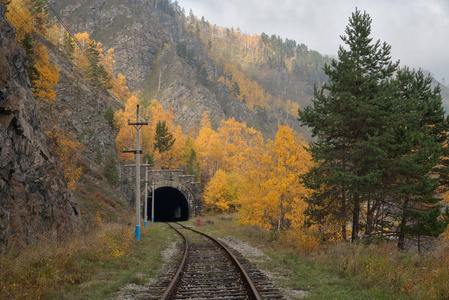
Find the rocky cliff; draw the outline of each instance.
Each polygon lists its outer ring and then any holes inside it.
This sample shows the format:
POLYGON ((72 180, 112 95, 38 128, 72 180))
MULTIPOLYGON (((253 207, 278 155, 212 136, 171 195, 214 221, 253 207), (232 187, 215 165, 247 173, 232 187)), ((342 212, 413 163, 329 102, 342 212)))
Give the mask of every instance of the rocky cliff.
POLYGON ((26 59, 24 50, 18 46, 14 38, 15 30, 5 18, 5 7, 0 2, 0 247, 4 248, 15 243, 30 243, 38 241, 41 237, 56 236, 64 236, 69 234, 79 227, 81 223, 76 205, 64 179, 63 174, 47 145, 47 137, 43 132, 37 106, 30 89, 30 83, 25 72, 26 59))

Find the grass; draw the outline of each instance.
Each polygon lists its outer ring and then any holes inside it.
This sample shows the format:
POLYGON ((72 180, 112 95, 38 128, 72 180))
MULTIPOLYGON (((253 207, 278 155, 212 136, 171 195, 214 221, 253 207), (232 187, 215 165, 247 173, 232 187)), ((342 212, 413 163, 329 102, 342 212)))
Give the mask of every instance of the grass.
POLYGON ((70 241, 61 242, 51 241, 24 248, 18 253, 11 251, 0 258, 0 299, 103 299, 115 292, 121 287, 128 283, 143 284, 146 278, 154 277, 162 264, 161 252, 173 236, 164 229, 164 224, 150 224, 148 230, 142 230, 141 241, 134 240, 134 229, 127 225, 109 223, 101 225, 90 233, 79 236, 70 241))
MULTIPOLYGON (((318 251, 305 252, 293 247, 276 235, 257 227, 237 225, 232 214, 212 217, 202 217, 203 226, 199 229, 216 237, 234 236, 263 251, 270 259, 261 259, 254 263, 262 270, 267 270, 272 274, 276 285, 285 291, 304 291, 309 295, 306 299, 448 299, 449 291, 449 255, 435 255, 423 256, 401 253, 389 245, 338 244, 322 246, 318 251)), ((96 226, 91 232, 79 236, 75 239, 63 242, 49 242, 36 246, 27 246, 19 253, 12 251, 0 257, 0 299, 104 299, 109 298, 127 284, 132 283, 143 286, 150 278, 155 278, 162 265, 162 252, 171 240, 178 239, 174 233, 165 229, 167 225, 159 223, 150 223, 148 229, 142 229, 141 241, 134 240, 134 226, 127 225, 127 219, 122 224, 104 223, 98 213, 95 219, 96 226)), ((290 300, 295 298, 294 294, 287 294, 290 300)), ((186 225, 194 225, 194 220, 190 220, 186 225)))
POLYGON ((438 253, 434 255, 423 256, 398 252, 394 245, 371 245, 343 243, 323 246, 317 251, 304 253, 297 248, 293 247, 275 235, 260 228, 249 226, 241 226, 233 222, 234 216, 229 216, 219 216, 202 218, 204 225, 201 230, 218 237, 232 235, 251 244, 262 250, 271 258, 267 261, 256 262, 259 268, 277 274, 276 284, 280 287, 295 290, 307 291, 309 295, 308 299, 448 299, 449 291, 449 253, 438 253))
POLYGON ((167 241, 173 238, 173 234, 165 230, 165 224, 157 223, 150 223, 148 229, 142 231, 141 237, 141 241, 135 241, 129 250, 127 255, 111 260, 104 262, 99 262, 96 274, 81 284, 71 286, 69 290, 65 292, 63 297, 56 294, 54 299, 104 299, 116 292, 122 287, 128 283, 132 283, 140 285, 146 283, 147 279, 155 277, 163 262, 161 254, 167 243, 167 241))

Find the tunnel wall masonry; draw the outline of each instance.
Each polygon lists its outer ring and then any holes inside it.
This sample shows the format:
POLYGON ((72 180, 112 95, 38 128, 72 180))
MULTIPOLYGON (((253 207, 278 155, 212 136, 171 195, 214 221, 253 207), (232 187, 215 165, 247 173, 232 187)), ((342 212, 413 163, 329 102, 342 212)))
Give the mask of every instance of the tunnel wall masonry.
MULTIPOLYGON (((149 195, 151 195, 151 186, 153 179, 155 183, 155 189, 163 187, 170 187, 175 188, 181 192, 188 201, 189 212, 189 216, 193 217, 201 215, 202 210, 201 199, 201 192, 200 185, 197 181, 196 183, 193 175, 183 175, 183 170, 148 170, 148 181, 149 195)), ((131 184, 135 192, 135 165, 126 165, 124 171, 124 175, 131 184)), ((145 165, 141 165, 141 173, 142 181, 145 181, 145 172, 147 167, 145 165)), ((144 194, 145 184, 141 183, 141 199, 144 199, 144 194)), ((143 208, 144 201, 141 201, 143 208)), ((133 202, 134 202, 134 199, 129 199, 133 202)))

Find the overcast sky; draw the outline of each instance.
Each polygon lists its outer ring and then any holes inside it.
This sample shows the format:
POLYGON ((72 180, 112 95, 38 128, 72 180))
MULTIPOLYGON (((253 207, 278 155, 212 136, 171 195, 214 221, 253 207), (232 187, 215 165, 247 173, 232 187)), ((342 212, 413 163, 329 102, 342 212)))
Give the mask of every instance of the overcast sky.
POLYGON ((387 43, 392 46, 391 54, 395 61, 399 59, 402 65, 406 65, 413 68, 422 68, 431 72, 440 83, 445 77, 445 84, 449 85, 449 0, 178 0, 179 6, 184 7, 187 15, 191 8, 195 15, 200 18, 204 16, 211 24, 220 26, 240 28, 242 32, 251 34, 256 33, 276 34, 284 38, 294 39, 297 43, 302 43, 323 54, 336 56, 339 45, 343 45, 339 35, 344 35, 344 31, 352 12, 357 8, 362 11, 366 11, 372 17, 372 37, 376 40, 387 43))

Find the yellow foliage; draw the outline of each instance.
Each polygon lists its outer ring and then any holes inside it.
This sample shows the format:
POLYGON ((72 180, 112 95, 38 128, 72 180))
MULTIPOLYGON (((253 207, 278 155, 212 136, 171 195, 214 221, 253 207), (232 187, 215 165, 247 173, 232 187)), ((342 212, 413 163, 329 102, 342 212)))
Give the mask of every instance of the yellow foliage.
POLYGON ((57 25, 53 23, 48 29, 46 33, 46 39, 50 41, 53 44, 57 46, 62 46, 63 44, 63 35, 64 33, 62 25, 61 28, 57 26, 57 25))
POLYGON ((239 193, 239 187, 240 179, 238 173, 227 173, 222 170, 218 170, 215 175, 206 187, 204 195, 205 207, 206 211, 214 212, 218 213, 235 211, 236 207, 238 206, 237 201, 239 193))
POLYGON ((242 186, 242 190, 240 199, 242 206, 239 212, 241 222, 261 226, 268 229, 274 229, 281 231, 290 229, 298 231, 302 229, 305 221, 304 212, 306 205, 302 198, 310 193, 301 183, 298 176, 305 173, 311 165, 311 159, 309 153, 304 149, 307 144, 295 134, 292 129, 287 126, 279 126, 275 141, 269 141, 264 152, 257 155, 258 162, 253 169, 249 169, 245 172, 242 186))
POLYGON ((116 79, 112 75, 111 78, 112 92, 119 98, 124 102, 130 97, 130 94, 129 89, 126 84, 126 79, 124 75, 120 73, 119 73, 116 79))
POLYGON ((36 45, 35 55, 36 67, 40 75, 38 80, 37 80, 32 88, 33 94, 35 97, 38 104, 42 101, 50 103, 54 102, 56 98, 56 94, 53 88, 57 83, 59 79, 59 69, 57 66, 50 63, 48 55, 46 51, 46 47, 40 44, 36 45))
MULTIPOLYGON (((163 107, 154 99, 147 108, 140 106, 140 121, 147 120, 149 126, 142 126, 140 132, 141 148, 144 154, 149 154, 153 153, 154 136, 156 129, 157 121, 165 121, 168 129, 176 140, 171 149, 163 153, 154 152, 155 168, 159 168, 163 167, 171 169, 180 168, 184 151, 186 137, 177 123, 176 116, 170 111, 164 111, 163 107)), ((115 141, 120 160, 133 160, 133 154, 127 154, 121 153, 123 149, 127 150, 136 148, 136 130, 134 126, 128 125, 128 120, 135 123, 136 117, 136 107, 138 103, 137 97, 133 95, 126 101, 125 110, 116 111, 114 117, 115 125, 118 129, 118 133, 115 141)))
POLYGON ((8 9, 7 13, 7 17, 8 21, 12 23, 16 29, 16 40, 19 41, 23 39, 26 34, 30 34, 34 29, 32 25, 34 22, 31 13, 28 8, 28 0, 12 0, 9 5, 10 9, 8 9))
MULTIPOLYGON (((79 47, 75 47, 74 52, 73 61, 79 68, 83 69, 87 68, 88 64, 88 60, 86 56, 84 54, 82 49, 79 49, 79 47)), ((75 36, 76 40, 79 42, 83 49, 86 49, 91 42, 91 40, 87 32, 82 32, 84 33, 76 33, 75 36)))
POLYGON ((231 172, 244 171, 247 169, 252 167, 252 163, 257 152, 263 148, 263 139, 261 133, 249 127, 244 123, 237 122, 234 118, 222 122, 218 130, 218 138, 222 146, 223 158, 223 169, 231 172))
POLYGON ((208 112, 206 111, 203 115, 201 122, 201 127, 198 135, 195 141, 197 148, 201 166, 201 172, 207 181, 211 180, 215 173, 220 167, 223 161, 223 155, 222 146, 220 141, 218 137, 218 133, 211 128, 208 112))
MULTIPOLYGON (((50 63, 50 61, 46 47, 36 40, 33 40, 34 45, 30 59, 34 60, 34 67, 36 68, 38 75, 36 79, 33 83, 32 90, 34 96, 38 104, 42 101, 49 103, 54 102, 56 94, 53 88, 58 81, 59 77, 59 70, 57 66, 50 63)), ((16 27, 16 40, 20 43, 28 35, 35 36, 36 33, 45 34, 47 30, 45 26, 46 20, 46 15, 44 11, 31 14, 29 9, 30 5, 30 1, 24 0, 12 0, 10 4, 10 8, 7 13, 7 18, 16 27)))
POLYGON ((226 64, 224 68, 224 72, 227 77, 225 80, 222 76, 218 81, 223 83, 227 86, 232 90, 235 83, 239 86, 239 93, 237 96, 238 99, 246 105, 249 109, 254 111, 256 106, 268 107, 267 96, 264 90, 254 81, 252 81, 250 77, 241 71, 237 69, 234 65, 226 64))
POLYGON ((75 138, 70 134, 62 132, 55 127, 48 133, 52 139, 56 149, 56 155, 60 158, 62 166, 65 176, 68 180, 68 187, 73 190, 75 189, 77 181, 81 177, 83 170, 80 164, 80 153, 86 148, 83 144, 75 140, 75 138))
POLYGON ((114 121, 115 126, 118 130, 117 136, 115 140, 116 144, 117 153, 119 153, 119 160, 133 160, 133 154, 126 153, 122 153, 122 150, 128 150, 136 148, 136 130, 133 126, 128 125, 128 121, 132 122, 136 122, 136 108, 138 103, 138 99, 135 96, 131 96, 126 103, 125 110, 119 110, 115 112, 114 117, 114 121))

